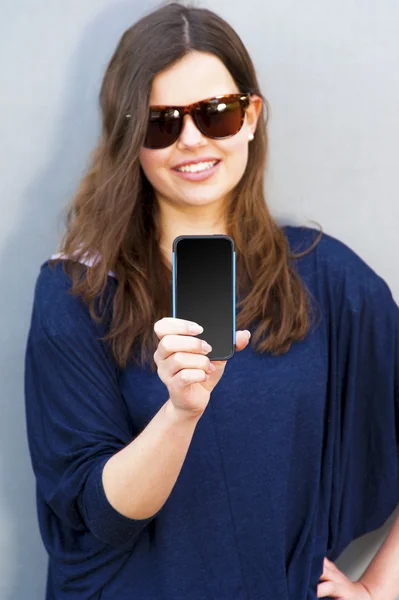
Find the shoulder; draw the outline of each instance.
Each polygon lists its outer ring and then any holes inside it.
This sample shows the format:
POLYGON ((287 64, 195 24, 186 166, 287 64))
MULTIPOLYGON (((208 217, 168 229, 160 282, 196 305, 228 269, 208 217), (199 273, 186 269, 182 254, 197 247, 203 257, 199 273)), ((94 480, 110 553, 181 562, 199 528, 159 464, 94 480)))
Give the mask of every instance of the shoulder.
MULTIPOLYGON (((63 260, 56 264, 50 263, 47 259, 40 267, 34 288, 31 327, 31 336, 34 332, 39 337, 46 334, 51 335, 72 335, 73 333, 98 330, 98 325, 93 321, 88 307, 81 297, 72 294, 72 281, 65 269, 65 261, 63 260)), ((111 291, 112 283, 110 280, 106 293, 111 291)), ((89 267, 81 265, 82 272, 89 267)))
MULTIPOLYGON (((314 284, 328 290, 335 296, 351 300, 354 305, 359 305, 368 296, 379 297, 390 300, 393 295, 386 281, 356 252, 347 244, 333 236, 323 231, 320 241, 311 252, 297 262, 302 263, 299 268, 312 275, 318 281, 314 284)), ((311 247, 321 233, 318 229, 304 226, 293 226, 289 225, 283 227, 291 252, 297 253, 302 252, 311 247)))
MULTIPOLYGON (((383 280, 367 262, 348 245, 341 240, 323 231, 319 242, 308 256, 311 261, 316 263, 338 281, 349 278, 366 285, 370 285, 377 284, 383 280)), ((303 226, 293 226, 289 225, 283 227, 291 251, 295 253, 302 252, 311 247, 318 237, 320 233, 319 229, 303 226)))

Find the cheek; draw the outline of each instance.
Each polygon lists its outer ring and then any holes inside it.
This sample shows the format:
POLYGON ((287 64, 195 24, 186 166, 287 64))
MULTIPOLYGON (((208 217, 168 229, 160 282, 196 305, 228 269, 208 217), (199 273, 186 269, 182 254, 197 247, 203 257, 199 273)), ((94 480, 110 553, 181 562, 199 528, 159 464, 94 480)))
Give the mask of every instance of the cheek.
POLYGON ((142 148, 139 157, 142 168, 147 178, 153 186, 158 181, 162 180, 162 176, 163 168, 167 168, 168 160, 168 153, 166 149, 152 150, 146 148, 142 148))
POLYGON ((248 143, 247 134, 243 135, 240 133, 223 142, 223 148, 221 145, 221 151, 227 158, 227 165, 229 169, 241 174, 244 172, 248 158, 248 143))

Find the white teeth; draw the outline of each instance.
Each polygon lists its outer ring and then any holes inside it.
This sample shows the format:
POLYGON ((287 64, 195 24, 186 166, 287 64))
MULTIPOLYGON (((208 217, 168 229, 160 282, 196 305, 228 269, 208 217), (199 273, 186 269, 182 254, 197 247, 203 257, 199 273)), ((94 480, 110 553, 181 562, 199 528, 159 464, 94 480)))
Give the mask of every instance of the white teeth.
POLYGON ((186 165, 182 167, 177 168, 176 170, 183 172, 197 172, 205 170, 210 168, 214 166, 218 161, 214 160, 216 161, 208 162, 202 162, 189 165, 186 165))

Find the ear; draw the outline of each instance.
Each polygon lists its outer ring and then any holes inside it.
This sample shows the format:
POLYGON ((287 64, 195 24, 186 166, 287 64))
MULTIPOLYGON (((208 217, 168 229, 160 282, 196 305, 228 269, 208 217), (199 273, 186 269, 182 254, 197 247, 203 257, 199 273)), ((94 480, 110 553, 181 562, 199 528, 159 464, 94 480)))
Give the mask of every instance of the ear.
POLYGON ((256 130, 258 120, 261 113, 263 102, 262 98, 254 94, 250 96, 250 103, 246 111, 248 128, 250 132, 254 134, 256 130))

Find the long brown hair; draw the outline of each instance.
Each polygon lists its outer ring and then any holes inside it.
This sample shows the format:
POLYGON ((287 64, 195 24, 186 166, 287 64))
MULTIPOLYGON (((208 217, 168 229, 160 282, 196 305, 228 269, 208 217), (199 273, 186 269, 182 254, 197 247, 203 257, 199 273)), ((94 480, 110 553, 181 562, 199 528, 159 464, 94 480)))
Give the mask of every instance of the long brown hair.
POLYGON ((140 165, 139 152, 144 142, 152 81, 156 75, 192 51, 212 53, 222 61, 231 74, 241 92, 256 94, 262 98, 263 105, 254 140, 249 145, 248 163, 244 175, 236 187, 226 217, 227 233, 234 239, 236 250, 237 298, 243 296, 237 307, 237 330, 246 328, 258 321, 250 341, 258 351, 280 354, 288 351, 293 341, 302 340, 309 330, 312 307, 308 290, 296 272, 292 261, 310 252, 319 241, 322 233, 308 250, 299 254, 292 254, 283 231, 270 214, 264 198, 264 176, 268 146, 267 129, 269 103, 261 93, 252 61, 240 38, 228 23, 212 11, 172 2, 146 15, 124 32, 107 68, 100 91, 100 104, 102 116, 102 132, 88 168, 65 214, 66 230, 59 250, 75 259, 65 261, 65 268, 72 280, 71 293, 83 297, 95 322, 101 320, 101 311, 96 308, 106 289, 108 272, 113 271, 117 281, 107 335, 101 339, 108 340, 117 364, 123 369, 131 361, 157 369, 153 357, 159 341, 154 331, 154 323, 165 316, 172 316, 171 272, 162 255, 159 245, 159 215, 154 192, 140 165), (102 258, 83 272, 78 262, 82 257, 94 253, 102 258), (132 349, 137 343, 142 350, 137 360, 132 349))

